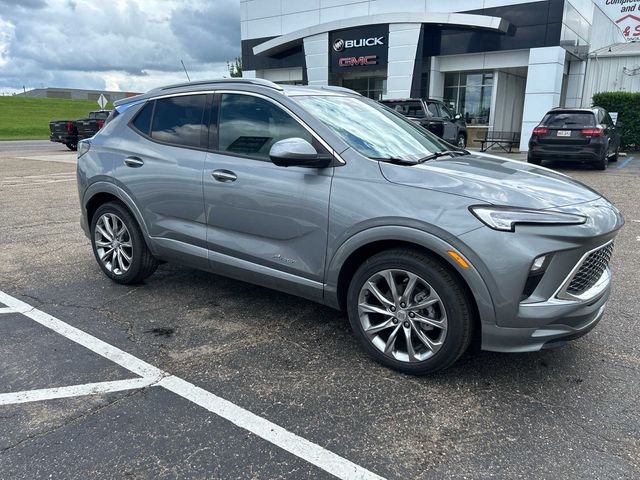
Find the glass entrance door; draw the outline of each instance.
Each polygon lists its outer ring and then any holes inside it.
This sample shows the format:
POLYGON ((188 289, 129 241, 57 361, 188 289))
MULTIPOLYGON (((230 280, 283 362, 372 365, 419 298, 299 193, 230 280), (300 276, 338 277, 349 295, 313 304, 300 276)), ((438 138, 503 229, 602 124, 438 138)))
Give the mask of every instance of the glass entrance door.
POLYGON ((371 77, 348 78, 344 78, 340 79, 340 86, 351 89, 365 96, 375 100, 381 100, 386 87, 386 77, 380 76, 369 76, 371 77))

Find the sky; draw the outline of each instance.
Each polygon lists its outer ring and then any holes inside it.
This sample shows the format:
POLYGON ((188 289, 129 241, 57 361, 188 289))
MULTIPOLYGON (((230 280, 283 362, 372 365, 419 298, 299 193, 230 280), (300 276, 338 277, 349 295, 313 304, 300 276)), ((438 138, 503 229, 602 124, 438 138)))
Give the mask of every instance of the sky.
POLYGON ((186 80, 180 60, 184 61, 192 80, 220 77, 229 73, 225 63, 240 55, 240 27, 239 0, 0 0, 0 94, 10 94, 26 88, 61 87, 116 90, 142 92, 156 87, 186 80))

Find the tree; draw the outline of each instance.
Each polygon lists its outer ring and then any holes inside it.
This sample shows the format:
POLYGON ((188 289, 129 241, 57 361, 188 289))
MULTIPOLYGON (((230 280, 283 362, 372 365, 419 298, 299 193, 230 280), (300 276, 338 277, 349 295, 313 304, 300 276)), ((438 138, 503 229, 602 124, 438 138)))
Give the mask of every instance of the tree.
POLYGON ((230 77, 234 78, 241 77, 242 77, 242 61, 241 57, 237 57, 231 62, 227 62, 227 66, 229 73, 230 77))

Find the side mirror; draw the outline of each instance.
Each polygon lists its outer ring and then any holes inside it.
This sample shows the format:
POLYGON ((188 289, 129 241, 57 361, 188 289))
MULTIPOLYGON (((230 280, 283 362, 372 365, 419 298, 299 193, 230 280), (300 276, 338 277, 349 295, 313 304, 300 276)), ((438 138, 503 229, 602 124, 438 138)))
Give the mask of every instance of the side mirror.
POLYGON ((460 120, 462 118, 462 114, 458 113, 456 115, 455 113, 454 119, 456 120, 460 120))
POLYGON ((308 141, 301 138, 295 137, 281 140, 273 144, 270 150, 269 155, 271 160, 275 165, 284 167, 295 166, 299 166, 313 168, 322 168, 328 166, 331 161, 331 156, 319 154, 313 146, 308 141))

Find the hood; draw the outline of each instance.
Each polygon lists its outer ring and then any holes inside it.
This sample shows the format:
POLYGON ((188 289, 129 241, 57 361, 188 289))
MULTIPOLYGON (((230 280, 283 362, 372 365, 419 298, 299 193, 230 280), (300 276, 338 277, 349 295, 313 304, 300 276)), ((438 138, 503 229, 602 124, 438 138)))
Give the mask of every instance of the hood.
POLYGON ((442 158, 415 165, 400 165, 380 162, 380 168, 383 175, 389 182, 468 197, 483 203, 540 209, 572 205, 595 200, 600 198, 600 194, 581 183, 565 175, 546 168, 490 155, 481 155, 472 154, 451 158, 442 158))

